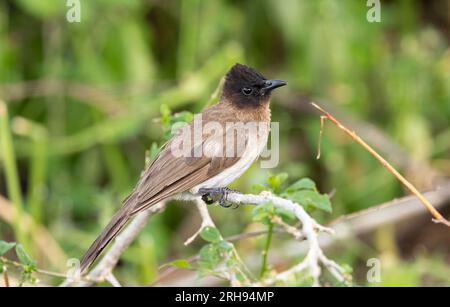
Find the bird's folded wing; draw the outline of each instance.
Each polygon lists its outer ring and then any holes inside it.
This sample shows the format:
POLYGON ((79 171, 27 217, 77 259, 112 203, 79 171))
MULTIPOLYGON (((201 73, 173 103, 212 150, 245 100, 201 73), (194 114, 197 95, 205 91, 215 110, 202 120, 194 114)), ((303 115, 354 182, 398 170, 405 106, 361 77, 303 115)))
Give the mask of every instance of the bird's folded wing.
POLYGON ((179 156, 173 154, 171 146, 176 139, 169 141, 154 161, 142 176, 136 188, 132 193, 137 193, 137 201, 133 205, 132 214, 136 213, 175 194, 187 191, 218 174, 227 168, 235 164, 242 156, 248 143, 248 134, 239 132, 237 136, 235 131, 230 131, 233 128, 223 129, 223 133, 219 134, 215 133, 208 136, 203 136, 201 143, 193 145, 190 156, 179 156), (231 132, 234 136, 234 144, 232 155, 226 150, 226 137, 231 132), (201 146, 201 155, 197 157, 193 156, 195 149, 201 146), (238 147, 238 143, 245 144, 238 147))

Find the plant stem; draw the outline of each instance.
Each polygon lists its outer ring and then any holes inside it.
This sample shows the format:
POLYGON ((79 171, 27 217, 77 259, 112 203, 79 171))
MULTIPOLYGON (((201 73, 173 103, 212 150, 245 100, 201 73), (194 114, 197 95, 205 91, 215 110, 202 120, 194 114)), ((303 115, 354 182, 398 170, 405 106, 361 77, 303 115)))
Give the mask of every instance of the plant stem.
POLYGON ((7 106, 4 101, 0 100, 0 150, 5 170, 7 188, 8 194, 14 206, 14 218, 13 227, 17 240, 24 245, 26 245, 26 237, 23 229, 21 225, 23 209, 22 197, 19 182, 14 149, 12 139, 11 129, 9 123, 7 106))
POLYGON ((34 151, 30 159, 31 163, 29 180, 30 184, 30 190, 28 191, 28 195, 27 202, 30 214, 36 222, 36 223, 41 224, 42 222, 43 212, 44 190, 46 173, 47 155, 47 143, 45 138, 40 140, 33 140, 33 145, 34 151))
POLYGON ((3 273, 4 279, 4 281, 5 287, 10 287, 8 272, 6 268, 5 269, 3 273))
POLYGON ((47 163, 48 135, 47 130, 39 124, 17 116, 12 123, 12 128, 14 133, 28 137, 29 137, 32 143, 32 152, 30 155, 30 169, 28 181, 29 185, 28 193, 26 202, 30 215, 32 216, 36 223, 41 224, 42 222, 44 197, 44 189, 46 181, 47 163))
POLYGON ((199 15, 201 3, 199 0, 181 0, 180 17, 180 29, 177 62, 177 71, 178 77, 181 77, 188 72, 194 69, 196 61, 198 44, 199 28, 199 15))
POLYGON ((350 136, 350 137, 364 148, 374 157, 392 174, 412 193, 419 198, 421 202, 430 213, 433 217, 433 221, 437 223, 441 223, 449 227, 450 227, 450 222, 443 217, 440 212, 436 210, 432 204, 419 192, 415 186, 411 183, 403 176, 388 162, 370 146, 363 140, 353 131, 346 127, 329 113, 319 106, 312 101, 311 105, 321 112, 334 124, 340 129, 350 136))
MULTIPOLYGON (((36 272, 40 274, 45 275, 52 277, 63 278, 67 278, 67 274, 65 273, 55 272, 42 269, 36 268, 36 272)), ((9 259, 4 257, 0 257, 0 260, 5 264, 7 264, 13 266, 17 268, 24 269, 24 264, 9 259)))
POLYGON ((264 249, 262 253, 262 263, 260 275, 260 278, 262 278, 267 270, 267 258, 271 242, 272 238, 273 230, 273 225, 272 221, 270 221, 268 227, 268 231, 264 249))

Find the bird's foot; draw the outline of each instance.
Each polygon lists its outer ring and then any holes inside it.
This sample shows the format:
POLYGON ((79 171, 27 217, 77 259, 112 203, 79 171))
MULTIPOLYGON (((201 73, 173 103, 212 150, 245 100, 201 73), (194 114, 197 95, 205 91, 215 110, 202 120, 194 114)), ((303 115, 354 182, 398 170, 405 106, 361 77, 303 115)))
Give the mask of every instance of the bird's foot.
MULTIPOLYGON (((203 188, 199 189, 199 193, 202 195, 202 199, 205 203, 209 205, 215 202, 218 202, 221 207, 228 208, 230 207, 234 204, 229 204, 227 201, 227 195, 230 193, 238 193, 238 191, 231 189, 227 187, 223 187, 219 188, 203 188)), ((239 206, 240 205, 235 205, 237 206, 233 208, 238 208, 239 206)))

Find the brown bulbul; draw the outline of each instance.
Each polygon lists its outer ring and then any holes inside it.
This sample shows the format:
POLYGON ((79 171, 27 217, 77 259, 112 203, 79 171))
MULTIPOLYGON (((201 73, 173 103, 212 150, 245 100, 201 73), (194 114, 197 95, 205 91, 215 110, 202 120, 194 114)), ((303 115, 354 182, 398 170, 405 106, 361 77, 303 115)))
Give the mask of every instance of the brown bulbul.
POLYGON ((268 138, 270 122, 270 113, 269 102, 271 93, 273 89, 286 85, 286 82, 279 80, 269 80, 254 69, 242 64, 235 64, 227 74, 223 87, 220 102, 207 108, 201 113, 195 116, 193 122, 178 131, 164 146, 158 155, 143 173, 135 188, 123 202, 122 206, 85 254, 81 262, 81 271, 85 270, 98 256, 107 245, 135 214, 171 197, 177 197, 188 199, 201 196, 206 201, 211 201, 211 196, 220 195, 219 204, 227 207, 226 200, 227 185, 243 174, 248 167, 255 161, 265 147, 268 138), (200 133, 196 131, 198 122, 200 122, 200 133))

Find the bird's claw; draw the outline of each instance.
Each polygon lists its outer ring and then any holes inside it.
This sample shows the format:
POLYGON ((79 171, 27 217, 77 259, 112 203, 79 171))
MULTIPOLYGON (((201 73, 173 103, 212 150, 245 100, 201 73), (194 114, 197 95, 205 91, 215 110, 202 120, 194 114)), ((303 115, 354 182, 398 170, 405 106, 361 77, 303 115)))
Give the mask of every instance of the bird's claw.
MULTIPOLYGON (((199 189, 199 193, 202 195, 202 199, 205 203, 209 205, 215 202, 219 202, 218 203, 221 207, 228 208, 233 206, 233 204, 231 204, 227 203, 227 195, 230 193, 237 193, 237 191, 229 188, 228 187, 224 187, 222 188, 203 188, 199 189)), ((236 205, 235 209, 239 207, 239 205, 236 205)))
POLYGON ((203 197, 201 197, 204 202, 208 205, 210 205, 214 203, 215 202, 211 195, 208 193, 206 193, 201 196, 203 197))

